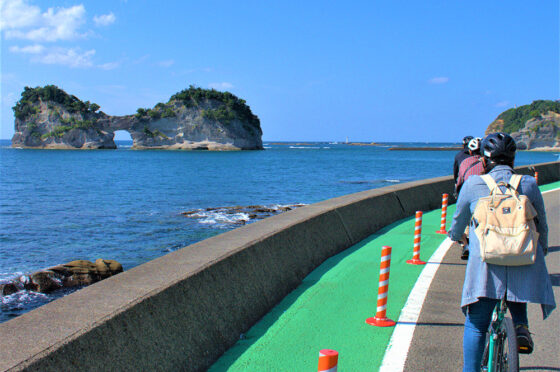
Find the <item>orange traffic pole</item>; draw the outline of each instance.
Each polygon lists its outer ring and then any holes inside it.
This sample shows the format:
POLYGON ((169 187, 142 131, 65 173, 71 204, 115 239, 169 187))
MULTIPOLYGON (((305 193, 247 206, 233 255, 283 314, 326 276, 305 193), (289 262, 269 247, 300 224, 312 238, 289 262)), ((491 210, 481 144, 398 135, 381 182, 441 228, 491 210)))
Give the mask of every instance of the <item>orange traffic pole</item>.
POLYGON ((420 260, 420 247, 421 241, 422 219, 422 211, 416 211, 415 222, 414 240, 413 253, 413 259, 405 261, 410 264, 421 265, 427 264, 425 262, 420 260))
POLYGON ((377 310, 375 317, 366 318, 366 323, 371 325, 383 327, 393 326, 397 323, 386 317, 386 313, 389 281, 391 252, 392 248, 389 246, 384 246, 382 247, 380 271, 378 291, 377 310))
POLYGON ((536 170, 534 173, 534 177, 536 181, 536 182, 538 186, 538 173, 536 170))
POLYGON ((318 372, 336 372, 337 370, 338 356, 338 352, 334 350, 326 349, 322 349, 324 350, 320 350, 319 355, 318 368, 318 372))
POLYGON ((441 223, 440 230, 436 231, 436 233, 443 234, 447 234, 446 227, 446 220, 448 201, 448 195, 449 194, 445 193, 442 196, 442 206, 441 223))

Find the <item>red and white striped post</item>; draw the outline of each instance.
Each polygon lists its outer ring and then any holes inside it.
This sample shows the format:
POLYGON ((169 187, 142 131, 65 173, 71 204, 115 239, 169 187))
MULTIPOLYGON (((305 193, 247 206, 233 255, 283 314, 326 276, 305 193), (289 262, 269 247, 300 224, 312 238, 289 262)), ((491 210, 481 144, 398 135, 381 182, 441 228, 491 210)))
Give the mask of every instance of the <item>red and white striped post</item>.
POLYGON ((390 268, 391 250, 393 249, 389 246, 383 246, 381 256, 380 271, 378 291, 377 309, 375 317, 366 318, 366 323, 375 326, 386 327, 393 326, 397 323, 392 320, 387 318, 386 314, 388 291, 390 268))
POLYGON ((536 170, 534 173, 534 177, 536 181, 536 182, 538 186, 538 173, 536 170))
POLYGON ((318 372, 336 372, 337 370, 338 356, 338 352, 334 350, 328 349, 323 349, 319 351, 318 372))
POLYGON ((415 222, 414 240, 413 253, 413 259, 405 261, 409 264, 420 265, 426 264, 426 262, 420 260, 420 249, 421 239, 422 221, 422 217, 423 211, 416 211, 415 222))
POLYGON ((441 223, 440 230, 436 231, 436 233, 443 234, 447 234, 446 227, 447 205, 448 207, 448 195, 449 194, 445 193, 442 196, 442 206, 441 223))

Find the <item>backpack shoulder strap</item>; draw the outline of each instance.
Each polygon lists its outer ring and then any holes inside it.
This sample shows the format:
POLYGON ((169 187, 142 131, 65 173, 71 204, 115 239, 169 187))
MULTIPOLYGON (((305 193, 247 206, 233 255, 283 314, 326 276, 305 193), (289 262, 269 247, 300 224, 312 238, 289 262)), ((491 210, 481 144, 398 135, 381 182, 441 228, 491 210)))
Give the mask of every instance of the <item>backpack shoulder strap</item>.
POLYGON ((522 176, 523 175, 516 174, 512 174, 511 179, 510 177, 509 185, 511 185, 516 191, 519 186, 522 176))
POLYGON ((493 178, 488 174, 484 175, 482 175, 481 178, 483 179, 490 190, 492 192, 497 186, 497 184, 493 178))

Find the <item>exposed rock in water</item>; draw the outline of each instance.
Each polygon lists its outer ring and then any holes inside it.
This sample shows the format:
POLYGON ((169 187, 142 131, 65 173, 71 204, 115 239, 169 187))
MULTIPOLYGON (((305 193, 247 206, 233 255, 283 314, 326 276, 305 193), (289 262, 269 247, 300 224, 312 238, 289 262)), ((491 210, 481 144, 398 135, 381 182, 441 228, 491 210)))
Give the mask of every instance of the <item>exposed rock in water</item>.
POLYGON ((260 122, 243 100, 230 93, 191 87, 172 96, 167 103, 159 103, 152 109, 139 108, 136 114, 123 116, 111 116, 99 111, 99 105, 80 101, 77 97, 69 95, 58 87, 52 85, 41 88, 25 88, 21 98, 14 107, 15 118, 15 133, 12 139, 12 147, 56 149, 115 149, 114 132, 118 130, 129 131, 133 141, 133 149, 232 150, 250 150, 263 149, 260 122))
POLYGON ((490 124, 485 133, 487 134, 499 131, 509 133, 516 142, 518 149, 523 150, 554 148, 560 148, 560 101, 541 100, 535 101, 529 105, 525 105, 507 110, 501 114, 490 124))
POLYGON ((181 212, 181 214, 187 217, 206 221, 211 220, 219 223, 241 225, 261 219, 297 208, 306 205, 304 204, 291 204, 289 205, 284 205, 264 206, 260 205, 242 206, 216 207, 211 207, 203 209, 198 209, 189 211, 181 212))
POLYGON ((7 283, 3 284, 0 284, 0 296, 5 296, 13 294, 19 291, 19 288, 13 283, 7 283))
POLYGON ((0 295, 9 295, 21 290, 26 290, 44 293, 49 293, 61 288, 89 285, 119 273, 123 271, 122 265, 116 261, 110 260, 97 259, 95 263, 85 260, 78 260, 74 261, 35 272, 29 275, 25 275, 21 276, 9 283, 0 284, 0 295))

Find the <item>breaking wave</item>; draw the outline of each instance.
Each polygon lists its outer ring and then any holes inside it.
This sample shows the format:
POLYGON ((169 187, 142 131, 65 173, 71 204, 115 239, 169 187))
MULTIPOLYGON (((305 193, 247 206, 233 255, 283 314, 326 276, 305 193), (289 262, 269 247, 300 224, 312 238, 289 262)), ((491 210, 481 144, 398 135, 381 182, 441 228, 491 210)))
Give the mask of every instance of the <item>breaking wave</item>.
POLYGON ((276 204, 274 205, 268 205, 240 206, 199 209, 183 212, 181 214, 189 218, 196 219, 199 224, 222 228, 231 228, 231 225, 244 225, 248 223, 291 210, 306 205, 304 204, 276 204))

